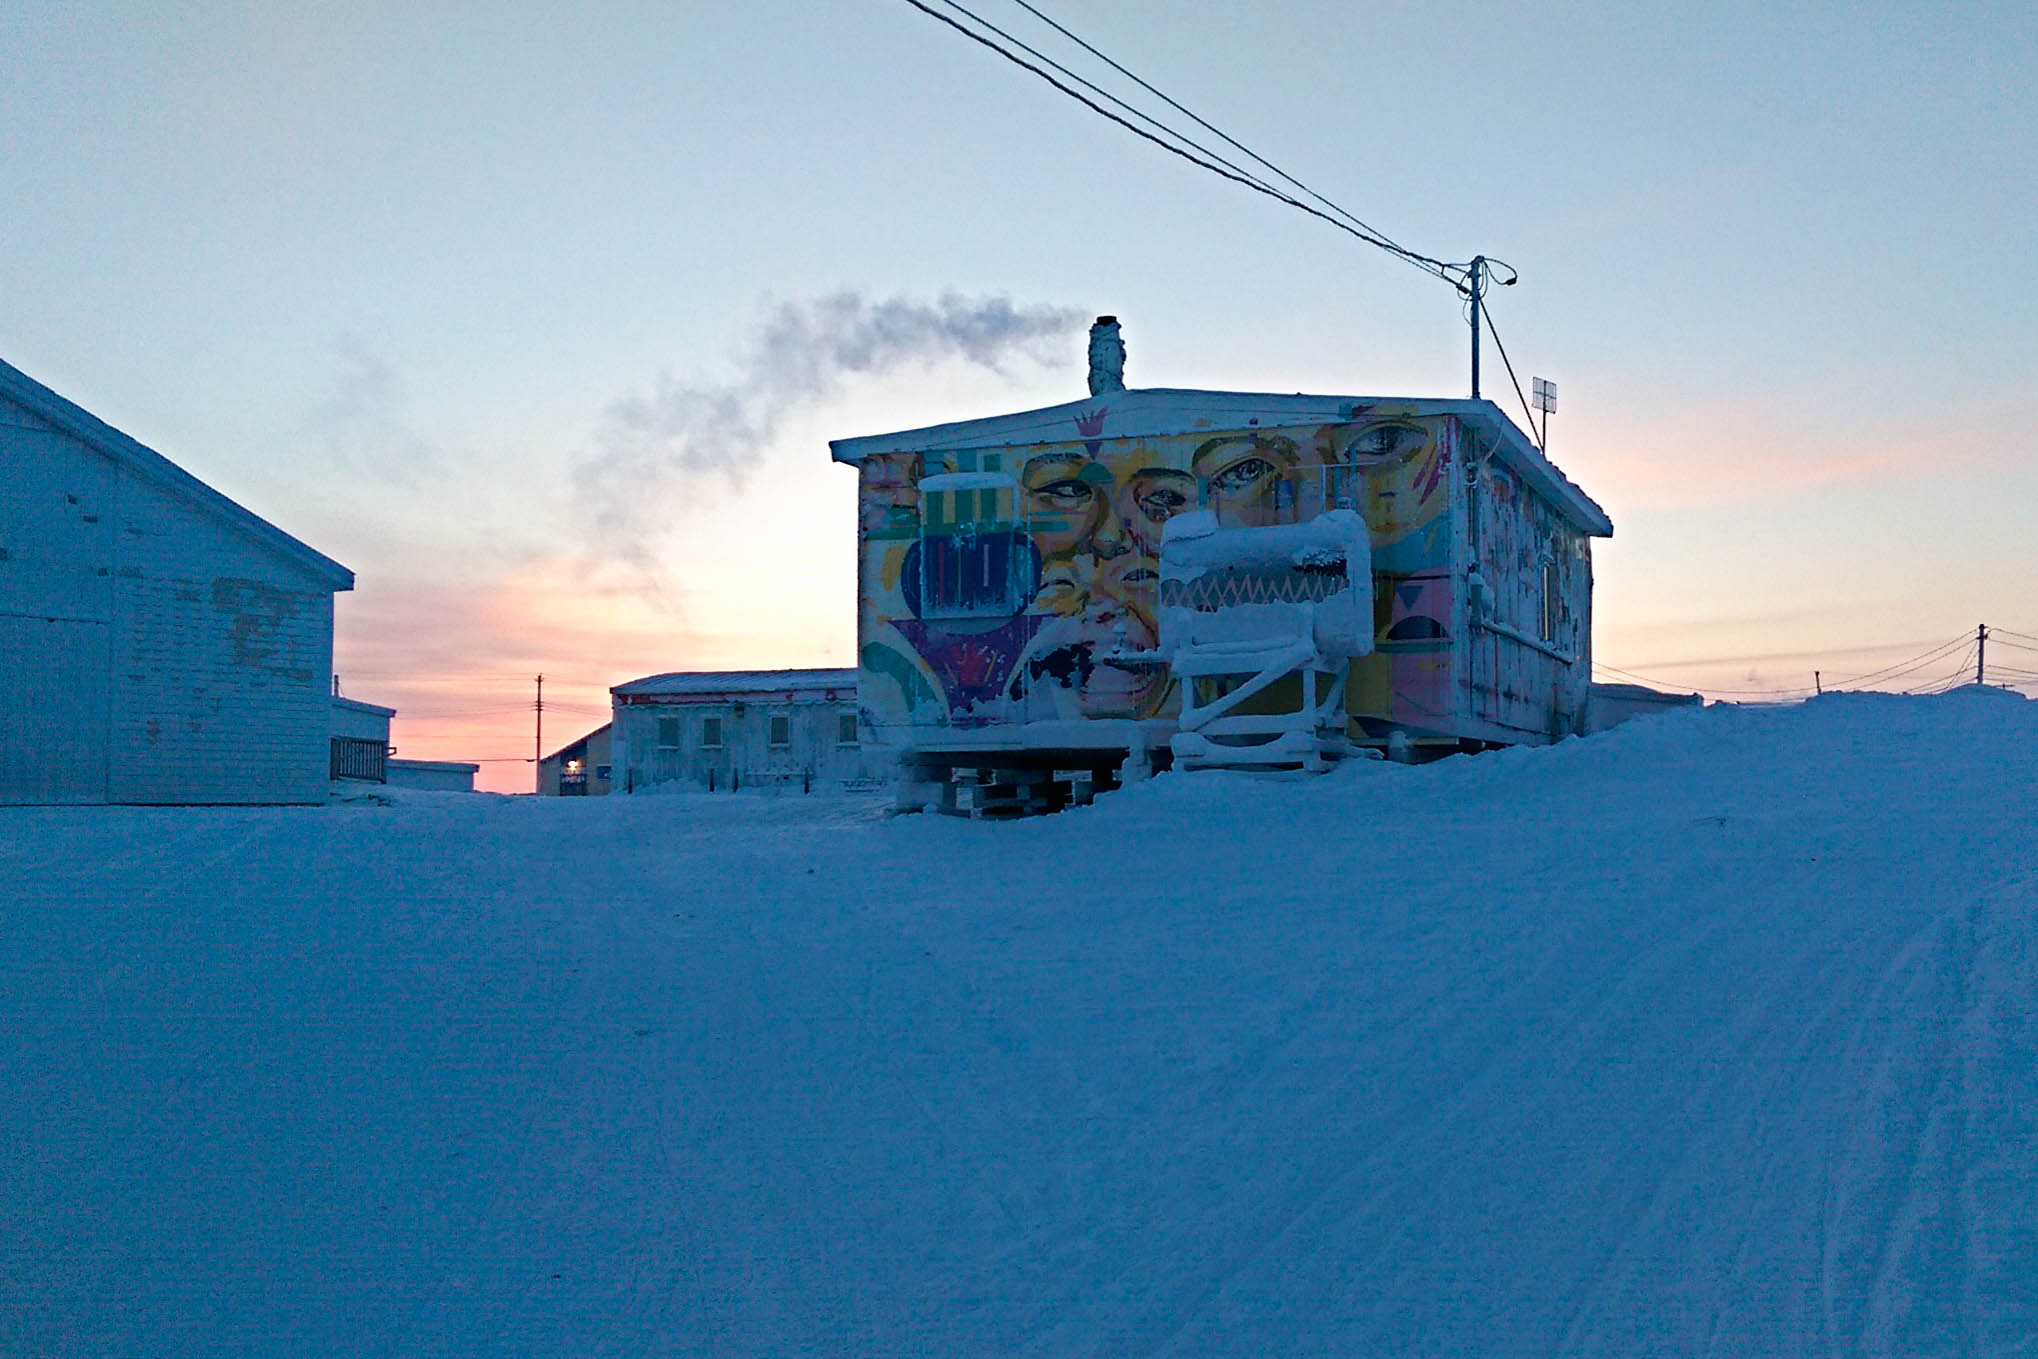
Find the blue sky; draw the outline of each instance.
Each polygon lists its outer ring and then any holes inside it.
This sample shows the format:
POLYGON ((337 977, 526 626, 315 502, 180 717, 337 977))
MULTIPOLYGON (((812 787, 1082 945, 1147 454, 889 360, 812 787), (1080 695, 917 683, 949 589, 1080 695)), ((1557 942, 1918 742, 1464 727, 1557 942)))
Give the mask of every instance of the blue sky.
MULTIPOLYGON (((396 703, 406 754, 511 755, 528 744, 512 706, 539 669, 594 722, 606 685, 655 669, 853 661, 851 474, 827 463, 826 439, 1065 400, 1083 391, 1080 333, 1054 363, 1016 356, 997 373, 944 361, 846 380, 787 414, 741 477, 708 471, 667 488, 655 592, 591 541, 572 475, 598 448, 617 400, 732 380, 770 307, 841 292, 930 301, 947 290, 1124 318, 1132 385, 1462 395, 1466 334, 1444 286, 1311 220, 1160 154, 897 0, 727 5, 356 5, 314 14, 264 6, 0 6, 0 126, 7 128, 0 234, 0 354, 357 570, 362 585, 340 604, 339 659, 351 693, 396 703)), ((1686 685, 1762 688, 1891 661, 1984 620, 2038 635, 2032 432, 2037 415, 2038 19, 2029 5, 1636 7, 1062 2, 1041 7, 1230 132, 1403 242, 1451 260, 1486 251, 1521 270, 1494 313, 1519 370, 1559 381, 1552 456, 1611 511, 1619 531, 1598 553, 1600 659, 1686 685)), ((1043 32, 1007 0, 976 9, 1029 38, 1043 32)), ((1514 400, 1491 360, 1486 394, 1514 400)))

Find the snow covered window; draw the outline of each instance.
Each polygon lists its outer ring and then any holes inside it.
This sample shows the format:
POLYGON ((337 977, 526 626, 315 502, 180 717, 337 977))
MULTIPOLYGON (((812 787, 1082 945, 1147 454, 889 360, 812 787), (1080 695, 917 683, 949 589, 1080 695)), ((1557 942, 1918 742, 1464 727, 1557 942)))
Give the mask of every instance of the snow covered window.
POLYGON ((921 536, 916 555, 917 610, 923 619, 957 619, 1009 616, 1023 611, 1035 588, 1036 553, 1023 526, 1017 521, 1018 485, 1010 476, 997 472, 937 474, 920 481, 921 536))
POLYGON ((702 721, 702 732, 701 743, 704 748, 720 748, 723 744, 723 726, 721 717, 705 717, 702 721))
POLYGON ((838 719, 838 744, 846 746, 859 744, 858 717, 853 714, 841 714, 838 719))
POLYGON ((657 743, 660 748, 678 748, 681 743, 681 726, 680 719, 673 717, 662 717, 657 720, 657 743))
POLYGON ((777 714, 769 717, 769 744, 776 749, 791 745, 791 723, 789 715, 777 714))

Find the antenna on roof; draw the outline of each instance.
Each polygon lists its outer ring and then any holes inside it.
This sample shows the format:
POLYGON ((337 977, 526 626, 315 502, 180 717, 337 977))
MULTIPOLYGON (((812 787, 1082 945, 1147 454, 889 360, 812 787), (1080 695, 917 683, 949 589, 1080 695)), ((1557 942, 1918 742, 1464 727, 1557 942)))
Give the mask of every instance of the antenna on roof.
POLYGON ((1557 388, 1555 382, 1536 376, 1532 380, 1532 402, 1536 409, 1542 413, 1542 427, 1539 443, 1541 450, 1547 453, 1548 416, 1557 408, 1557 388))

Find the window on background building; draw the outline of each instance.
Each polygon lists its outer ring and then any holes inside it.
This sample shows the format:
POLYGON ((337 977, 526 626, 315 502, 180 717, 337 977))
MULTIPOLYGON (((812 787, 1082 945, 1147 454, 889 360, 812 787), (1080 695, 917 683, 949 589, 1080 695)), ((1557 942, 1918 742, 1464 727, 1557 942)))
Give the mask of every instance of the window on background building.
POLYGON ((707 717, 702 719, 702 735, 701 744, 707 748, 720 748, 723 744, 723 725, 721 717, 707 717))
POLYGON ((780 714, 769 717, 769 744, 774 747, 782 747, 789 746, 791 742, 791 724, 789 715, 780 714))
POLYGON ((841 714, 838 720, 838 743, 842 745, 855 745, 859 743, 859 729, 857 716, 853 714, 841 714))
POLYGON ((678 748, 681 743, 681 721, 675 717, 659 717, 657 721, 657 743, 660 748, 678 748))

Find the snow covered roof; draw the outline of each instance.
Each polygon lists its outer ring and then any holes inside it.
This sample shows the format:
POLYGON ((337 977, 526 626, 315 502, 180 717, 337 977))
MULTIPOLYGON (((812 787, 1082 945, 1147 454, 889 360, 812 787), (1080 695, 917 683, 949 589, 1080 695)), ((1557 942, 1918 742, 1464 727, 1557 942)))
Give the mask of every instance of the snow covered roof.
POLYGON ((394 718, 397 710, 387 707, 334 695, 331 700, 333 707, 386 718, 394 718))
POLYGON ((831 689, 855 691, 858 672, 854 669, 794 669, 786 670, 695 672, 676 672, 646 677, 613 687, 610 692, 619 699, 696 696, 738 696, 790 691, 822 691, 831 689))
POLYGON ((612 723, 606 722, 565 743, 542 757, 540 762, 548 764, 560 761, 569 752, 578 749, 584 752, 587 745, 611 730, 612 723))
POLYGON ((355 584, 353 572, 258 516, 169 461, 161 455, 3 361, 0 361, 0 397, 21 407, 65 433, 75 437, 129 471, 232 524, 263 545, 329 583, 336 590, 351 590, 355 584))
POLYGON ((873 453, 945 451, 1068 442, 1083 438, 1120 439, 1251 428, 1346 422, 1372 415, 1453 416, 1492 443, 1497 457, 1564 512, 1578 528, 1593 536, 1611 536, 1614 527, 1603 509, 1557 469, 1494 403, 1484 400, 1221 392, 1185 389, 1132 389, 1039 409, 896 432, 830 441, 833 460, 854 465, 873 453))

